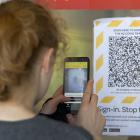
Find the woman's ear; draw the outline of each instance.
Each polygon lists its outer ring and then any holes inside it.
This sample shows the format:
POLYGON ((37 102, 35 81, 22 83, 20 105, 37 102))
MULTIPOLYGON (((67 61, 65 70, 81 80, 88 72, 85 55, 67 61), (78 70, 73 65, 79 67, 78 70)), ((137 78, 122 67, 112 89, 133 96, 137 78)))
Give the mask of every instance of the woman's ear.
POLYGON ((48 73, 50 69, 52 64, 51 63, 53 58, 54 60, 53 56, 54 50, 53 48, 48 48, 50 49, 47 49, 44 55, 42 63, 42 70, 46 73, 48 73))

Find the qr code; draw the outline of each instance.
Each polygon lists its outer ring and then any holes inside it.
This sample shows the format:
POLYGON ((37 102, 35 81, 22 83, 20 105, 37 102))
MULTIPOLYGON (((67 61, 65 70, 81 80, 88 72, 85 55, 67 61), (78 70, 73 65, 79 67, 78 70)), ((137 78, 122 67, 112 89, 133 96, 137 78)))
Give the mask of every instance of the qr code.
POLYGON ((108 83, 108 87, 139 87, 140 85, 140 36, 110 36, 109 39, 109 68, 108 83))

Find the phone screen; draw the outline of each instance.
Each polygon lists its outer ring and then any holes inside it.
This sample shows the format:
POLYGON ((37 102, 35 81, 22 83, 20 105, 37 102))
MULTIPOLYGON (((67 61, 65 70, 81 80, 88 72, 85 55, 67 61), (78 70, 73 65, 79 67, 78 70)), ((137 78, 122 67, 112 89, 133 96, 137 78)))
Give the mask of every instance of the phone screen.
POLYGON ((88 62, 65 62, 64 77, 65 84, 64 82, 64 84, 65 96, 70 97, 82 97, 83 95, 83 93, 86 87, 86 85, 88 81, 88 62))

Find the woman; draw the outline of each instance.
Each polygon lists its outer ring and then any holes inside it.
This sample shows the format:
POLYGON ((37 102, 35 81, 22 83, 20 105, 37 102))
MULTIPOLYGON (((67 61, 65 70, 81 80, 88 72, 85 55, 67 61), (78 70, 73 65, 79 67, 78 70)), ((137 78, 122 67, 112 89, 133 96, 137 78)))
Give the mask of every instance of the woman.
POLYGON ((48 11, 37 5, 29 1, 23 0, 14 0, 12 1, 6 2, 0 5, 0 139, 5 140, 18 140, 33 140, 41 140, 45 139, 52 140, 60 139, 64 140, 89 140, 93 138, 100 139, 100 135, 102 131, 105 121, 104 117, 101 114, 97 107, 97 96, 92 94, 92 81, 89 81, 83 99, 76 123, 77 127, 68 125, 39 116, 35 113, 34 109, 34 105, 43 97, 47 90, 49 85, 52 72, 53 66, 58 48, 60 43, 65 45, 65 41, 54 20, 48 11))

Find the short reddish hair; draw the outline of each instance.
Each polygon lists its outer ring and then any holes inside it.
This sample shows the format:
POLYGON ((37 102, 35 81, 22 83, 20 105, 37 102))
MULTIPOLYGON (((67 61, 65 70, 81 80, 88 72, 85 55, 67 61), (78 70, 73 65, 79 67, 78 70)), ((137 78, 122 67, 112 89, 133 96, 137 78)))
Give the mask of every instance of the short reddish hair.
POLYGON ((27 66, 40 50, 43 47, 48 47, 48 48, 52 47, 56 50, 57 50, 60 42, 64 45, 66 44, 65 41, 64 37, 59 30, 57 26, 56 22, 52 17, 49 11, 34 3, 26 0, 13 0, 8 2, 7 2, 0 5, 0 100, 4 100, 8 99, 9 95, 8 91, 7 89, 14 84, 18 84, 19 82, 20 76, 24 74, 28 70, 27 66))

